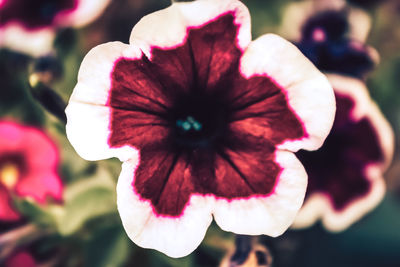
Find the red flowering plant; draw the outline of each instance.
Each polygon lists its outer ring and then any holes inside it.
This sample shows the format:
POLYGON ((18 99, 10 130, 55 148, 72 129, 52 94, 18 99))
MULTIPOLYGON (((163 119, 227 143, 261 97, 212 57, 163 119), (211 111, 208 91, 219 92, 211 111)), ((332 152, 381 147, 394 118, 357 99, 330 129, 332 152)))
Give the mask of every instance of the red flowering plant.
POLYGON ((2 121, 0 124, 0 221, 5 222, 11 222, 19 220, 22 217, 12 204, 12 197, 30 198, 40 204, 46 203, 46 199, 49 197, 57 201, 62 201, 62 185, 61 180, 57 172, 58 162, 58 150, 52 141, 42 132, 35 128, 20 125, 12 122, 2 121))
POLYGON ((85 159, 96 160, 117 156, 123 163, 117 187, 117 200, 119 212, 126 232, 135 243, 146 248, 153 248, 173 257, 182 257, 193 251, 200 244, 213 217, 222 230, 251 235, 280 235, 289 227, 302 203, 307 183, 307 176, 302 166, 293 153, 299 149, 315 150, 321 146, 332 125, 335 108, 333 91, 327 80, 299 51, 295 46, 275 35, 267 34, 251 42, 250 18, 247 8, 238 0, 200 0, 186 3, 175 3, 165 9, 146 16, 133 28, 129 44, 111 42, 94 47, 82 62, 77 83, 67 108, 67 136, 78 153, 85 159))
POLYGON ((25 251, 20 251, 16 253, 15 253, 4 262, 4 267, 22 267, 20 266, 29 267, 37 267, 38 265, 36 261, 32 255, 29 252, 25 251))
POLYGON ((28 250, 23 249, 24 245, 42 236, 46 233, 47 229, 40 229, 32 223, 28 223, 24 215, 20 213, 14 204, 14 200, 21 200, 28 199, 43 207, 51 199, 58 202, 62 201, 63 186, 58 173, 59 152, 54 143, 40 130, 36 128, 25 126, 9 121, 0 121, 0 245, 1 249, 0 254, 0 262, 6 266, 35 266, 35 260, 28 250))
POLYGON ((41 55, 50 51, 57 29, 64 27, 80 27, 89 23, 98 17, 109 3, 109 0, 59 0, 55 1, 51 0, 0 0, 0 47, 7 47, 11 49, 36 56, 41 55))

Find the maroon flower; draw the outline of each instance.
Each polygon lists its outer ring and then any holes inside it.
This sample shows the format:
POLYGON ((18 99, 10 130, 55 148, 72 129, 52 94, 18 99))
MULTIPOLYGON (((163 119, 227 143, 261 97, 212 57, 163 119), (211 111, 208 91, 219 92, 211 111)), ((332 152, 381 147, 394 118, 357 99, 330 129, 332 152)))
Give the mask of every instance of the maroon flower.
POLYGON ((335 91, 337 108, 335 121, 332 130, 321 149, 313 152, 301 151, 296 154, 304 165, 309 176, 309 182, 305 202, 296 219, 294 227, 300 228, 309 226, 320 218, 327 229, 333 231, 339 231, 344 229, 355 222, 379 203, 385 193, 385 184, 382 176, 391 161, 394 145, 394 140, 391 128, 376 105, 370 98, 367 90, 362 82, 356 79, 337 75, 327 75, 335 91))
POLYGON ((301 205, 306 184, 306 173, 292 152, 302 148, 314 150, 319 147, 330 130, 334 111, 334 95, 325 77, 291 44, 275 35, 266 35, 251 43, 250 20, 247 8, 237 0, 201 0, 188 3, 175 3, 170 7, 144 17, 133 29, 129 46, 118 42, 103 44, 91 50, 84 60, 80 69, 78 80, 66 112, 68 117, 67 130, 68 138, 81 156, 92 161, 117 156, 124 162, 117 187, 118 207, 125 229, 132 240, 143 247, 154 248, 174 257, 184 256, 194 250, 201 241, 213 217, 222 229, 236 233, 257 235, 262 234, 277 236, 288 228, 301 205))
POLYGON ((80 27, 92 21, 99 16, 107 5, 110 0, 9 0, 0 0, 0 47, 7 47, 15 50, 34 55, 40 55, 44 53, 49 52, 54 38, 56 29, 60 27, 80 27))
POLYGON ((37 129, 20 125, 15 123, 2 121, 0 124, 0 221, 7 221, 11 222, 20 219, 20 215, 15 209, 12 204, 12 195, 31 198, 40 204, 44 204, 48 196, 59 202, 62 198, 62 184, 60 178, 57 173, 58 161, 59 156, 57 149, 53 143, 44 133, 37 129))

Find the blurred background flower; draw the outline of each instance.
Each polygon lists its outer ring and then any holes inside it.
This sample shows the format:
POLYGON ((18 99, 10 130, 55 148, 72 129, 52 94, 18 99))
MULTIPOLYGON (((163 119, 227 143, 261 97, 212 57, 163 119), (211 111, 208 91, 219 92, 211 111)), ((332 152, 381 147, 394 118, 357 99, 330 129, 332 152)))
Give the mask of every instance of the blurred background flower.
POLYGON ((58 201, 62 201, 62 183, 58 173, 58 165, 59 157, 58 150, 51 140, 42 132, 38 129, 28 127, 5 121, 0 121, 0 215, 0 220, 5 221, 16 221, 21 217, 12 205, 12 196, 23 198, 25 197, 30 198, 43 205, 49 197, 58 201))
MULTIPOLYGON (((27 260, 59 266, 218 266, 226 254, 235 250, 234 235, 222 231, 213 223, 209 229, 202 244, 195 252, 181 259, 171 259, 158 252, 139 248, 127 239, 116 211, 115 196, 116 178, 120 172, 119 160, 111 159, 97 163, 87 162, 77 156, 65 137, 65 127, 50 108, 38 101, 38 97, 32 94, 32 89, 37 89, 45 95, 58 95, 60 100, 57 108, 66 103, 76 82, 78 69, 83 57, 90 49, 99 44, 116 40, 127 43, 133 26, 145 15, 170 5, 170 0, 115 0, 91 10, 97 14, 95 19, 78 27, 68 19, 61 21, 51 20, 51 36, 39 41, 45 45, 35 48, 33 40, 29 49, 21 49, 31 42, 25 38, 12 45, 4 45, 5 24, 5 16, 1 8, 8 2, 19 3, 23 1, 3 0, 0 5, 0 115, 2 120, 14 121, 45 130, 58 146, 60 155, 59 173, 65 184, 62 205, 50 203, 44 206, 28 200, 14 201, 14 210, 23 216, 22 221, 0 224, 0 237, 13 232, 11 240, 28 240, 8 255, 27 260), (20 232, 17 237, 13 231, 32 224, 43 230, 44 234, 37 238, 30 229, 20 232), (37 57, 49 53, 55 61, 44 64, 37 57), (38 84, 42 87, 31 87, 38 84)), ((357 219, 347 228, 339 233, 329 233, 319 221, 304 230, 291 230, 276 238, 260 237, 259 243, 270 251, 273 258, 273 266, 304 266, 308 267, 333 266, 382 266, 394 267, 399 265, 398 253, 400 246, 400 161, 398 150, 400 127, 400 5, 397 0, 375 1, 340 1, 326 0, 308 1, 308 10, 301 9, 288 16, 286 11, 294 4, 303 5, 304 1, 286 0, 244 0, 251 13, 253 39, 268 32, 279 33, 299 44, 300 49, 316 64, 328 71, 355 76, 363 81, 371 96, 394 129, 396 145, 393 161, 381 178, 386 186, 386 192, 381 202, 367 214, 357 219), (347 30, 332 35, 330 30, 321 30, 314 27, 318 21, 309 24, 310 38, 302 38, 302 26, 308 17, 330 7, 329 11, 345 10, 344 22, 347 30), (372 48, 379 52, 379 65, 376 54, 372 48), (337 52, 336 56, 332 57, 332 52, 337 52), (364 64, 352 64, 356 61, 364 64)), ((18 17, 32 17, 35 12, 26 12, 18 17)), ((341 30, 343 23, 339 22, 331 27, 341 30)), ((90 20, 90 11, 84 14, 90 20)))
POLYGON ((2 0, 0 3, 0 47, 8 47, 14 50, 30 54, 35 56, 42 55, 51 51, 51 50, 56 33, 62 28, 69 27, 80 27, 89 23, 98 17, 107 5, 110 0, 60 0, 56 1, 48 0, 2 0))

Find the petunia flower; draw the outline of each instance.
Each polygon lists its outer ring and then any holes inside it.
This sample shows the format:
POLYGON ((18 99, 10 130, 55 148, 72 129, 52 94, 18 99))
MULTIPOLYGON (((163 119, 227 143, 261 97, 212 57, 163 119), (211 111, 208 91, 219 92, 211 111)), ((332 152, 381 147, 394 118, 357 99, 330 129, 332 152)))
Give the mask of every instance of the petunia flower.
POLYGON ((124 162, 117 186, 117 204, 124 228, 131 239, 142 247, 156 249, 172 257, 182 257, 193 251, 200 244, 213 217, 222 230, 251 235, 280 235, 290 226, 303 200, 307 177, 303 168, 292 152, 301 148, 313 150, 321 146, 332 125, 335 107, 333 91, 326 78, 290 43, 275 35, 267 34, 251 42, 250 17, 247 8, 238 0, 200 0, 186 3, 175 3, 165 9, 146 16, 133 28, 129 44, 112 42, 97 46, 87 54, 81 65, 77 83, 67 108, 67 136, 77 152, 85 159, 94 160, 117 157, 124 162))
POLYGON ((81 27, 95 20, 103 11, 108 4, 110 0, 10 0, 0 0, 0 47, 5 47, 35 56, 43 55, 51 50, 52 45, 57 29, 63 27, 81 27))
POLYGON ((62 200, 62 185, 61 180, 57 173, 58 161, 58 150, 52 141, 41 131, 35 128, 29 127, 6 121, 0 121, 0 221, 7 222, 11 222, 19 220, 21 216, 12 204, 12 196, 23 197, 28 197, 40 204, 45 204, 48 197, 50 197, 57 201, 62 200))
POLYGON ((349 20, 347 12, 333 10, 329 10, 315 14, 309 18, 302 26, 302 34, 300 40, 295 43, 298 47, 321 71, 339 73, 349 75, 355 77, 363 78, 365 74, 373 69, 379 60, 379 56, 375 49, 351 37, 348 33, 351 27, 348 21, 349 20))
POLYGON ((392 129, 377 106, 369 96, 367 89, 362 81, 351 77, 329 74, 328 78, 334 89, 336 97, 337 108, 335 121, 331 132, 324 144, 318 151, 311 152, 301 151, 296 154, 305 167, 309 177, 309 181, 305 201, 293 225, 294 228, 302 228, 310 226, 320 218, 325 228, 331 231, 342 231, 358 220, 377 205, 383 197, 385 192, 385 183, 382 175, 391 161, 394 147, 394 139, 392 129))
MULTIPOLYGON (((292 2, 285 7, 283 14, 281 27, 279 32, 285 37, 296 42, 299 42, 303 36, 302 31, 303 31, 303 27, 310 18, 326 12, 328 13, 333 12, 343 13, 348 19, 349 26, 347 35, 356 41, 363 42, 367 39, 371 26, 371 19, 367 13, 361 9, 356 7, 346 5, 346 0, 305 0, 297 2, 292 2)), ((331 20, 331 27, 337 30, 341 29, 341 25, 338 25, 336 20, 331 20)))

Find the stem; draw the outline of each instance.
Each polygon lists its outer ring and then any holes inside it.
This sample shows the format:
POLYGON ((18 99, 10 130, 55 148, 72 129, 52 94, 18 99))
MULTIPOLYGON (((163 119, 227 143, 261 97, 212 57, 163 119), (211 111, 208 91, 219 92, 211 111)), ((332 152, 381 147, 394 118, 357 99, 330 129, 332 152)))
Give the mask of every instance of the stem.
POLYGON ((51 88, 40 82, 33 84, 31 83, 29 84, 31 93, 35 100, 40 103, 42 107, 60 120, 64 124, 66 124, 67 120, 65 112, 66 104, 62 98, 51 88))
POLYGON ((47 233, 47 231, 39 228, 33 224, 27 224, 15 229, 13 229, 5 233, 0 235, 0 262, 8 257, 8 255, 14 251, 20 244, 25 244, 37 239, 47 233))

